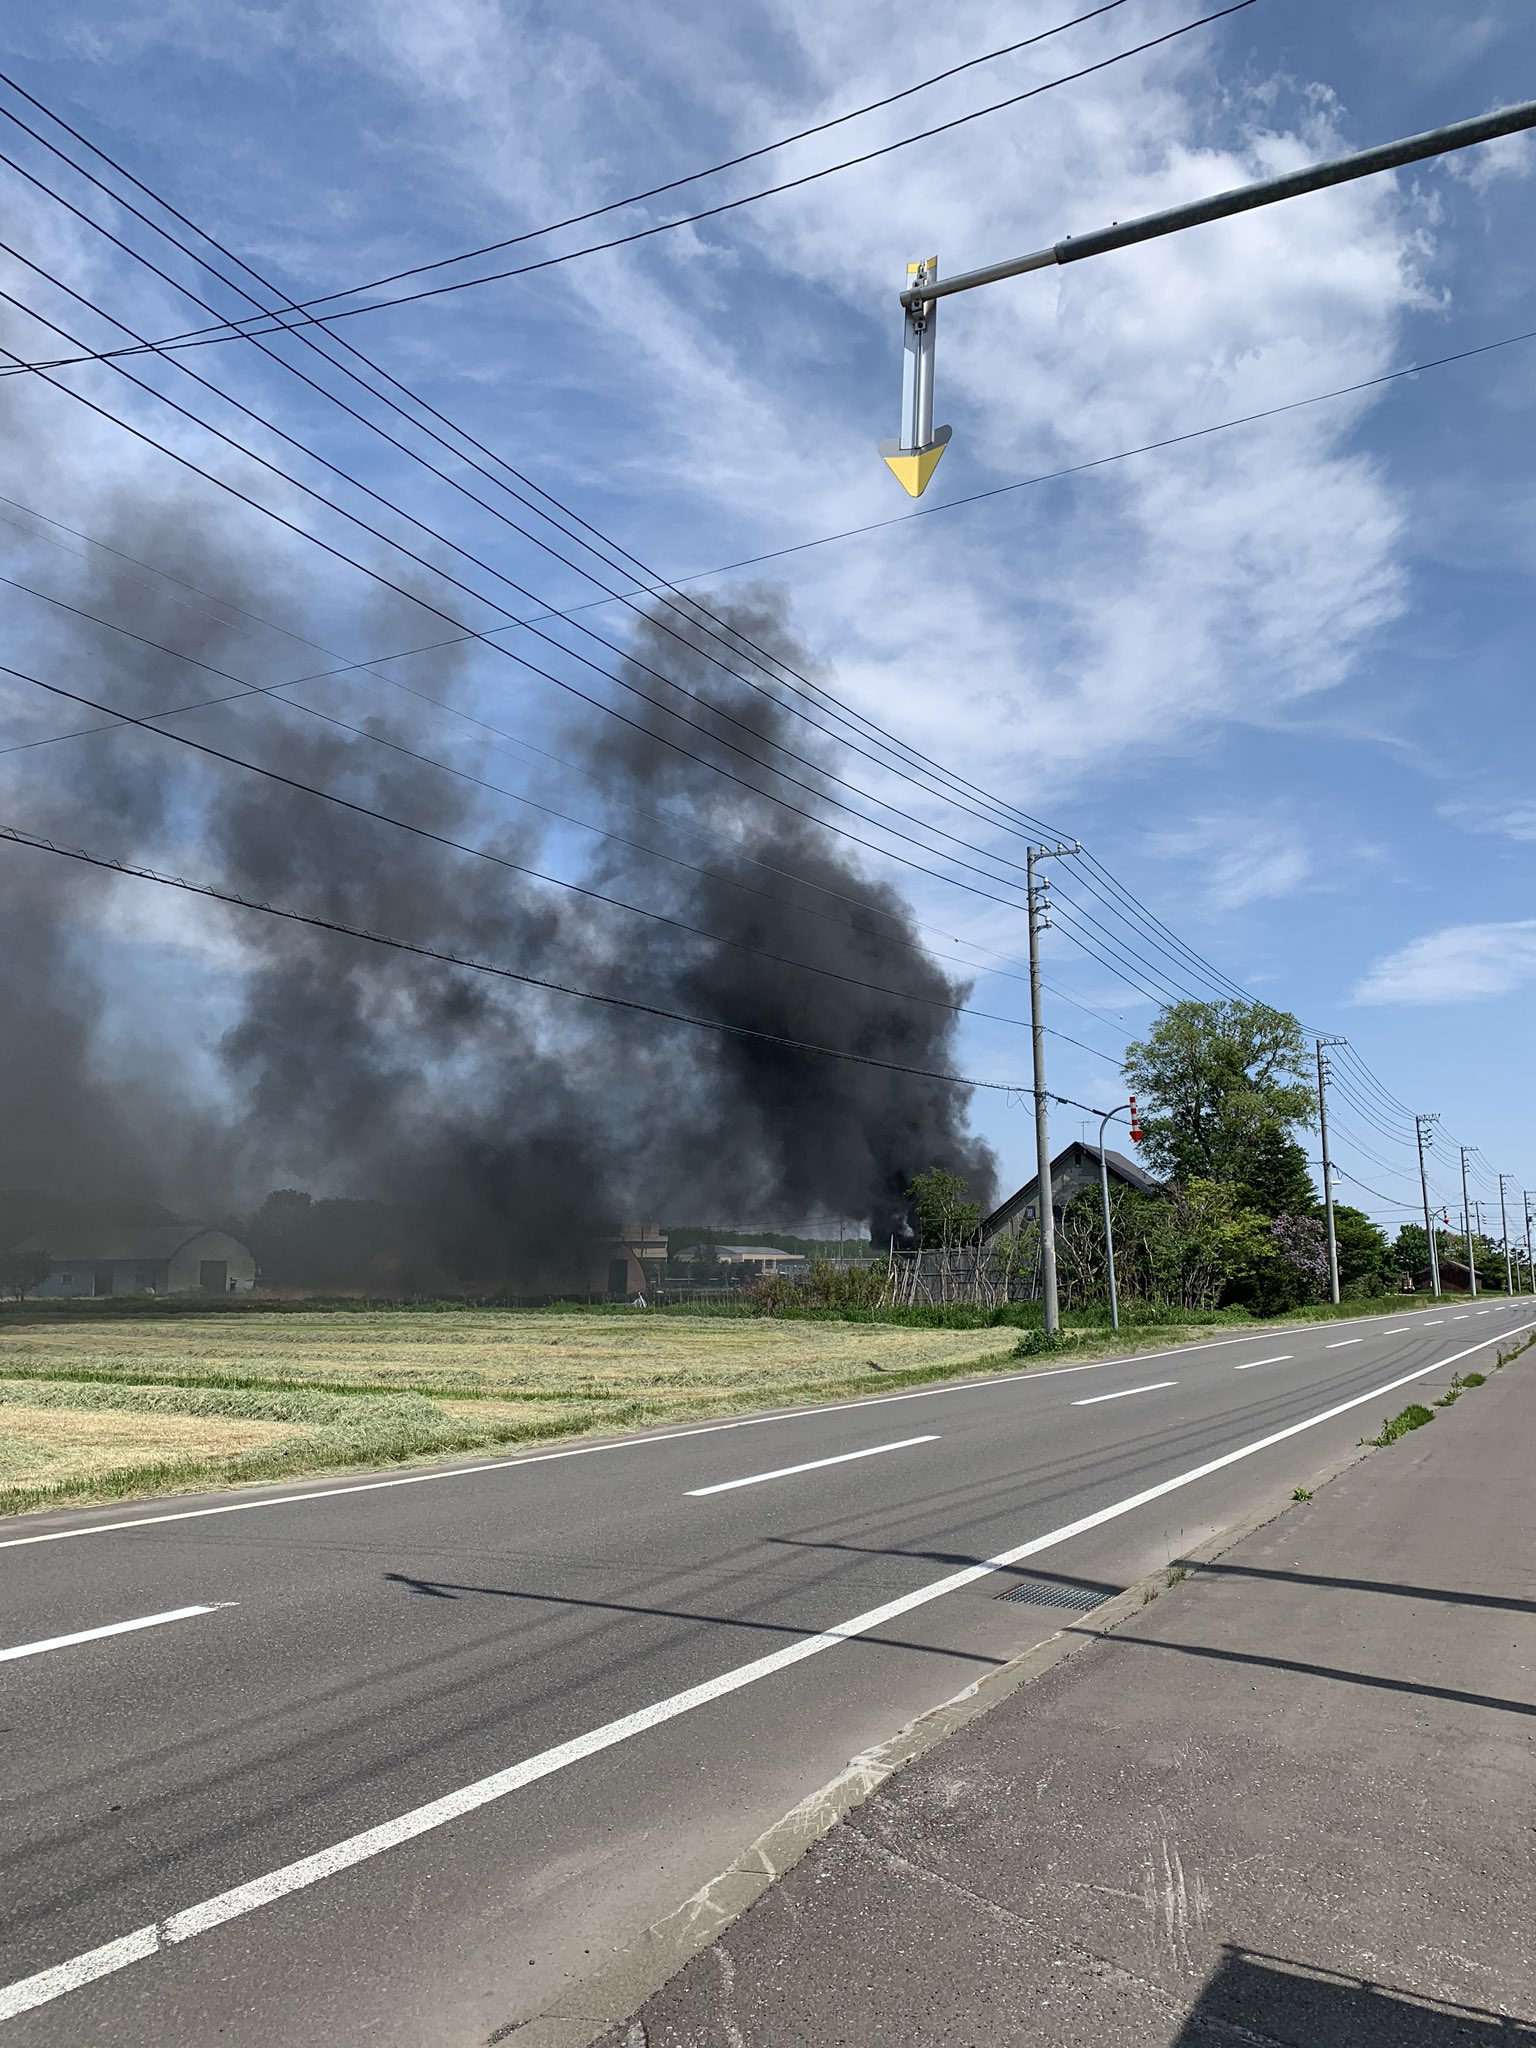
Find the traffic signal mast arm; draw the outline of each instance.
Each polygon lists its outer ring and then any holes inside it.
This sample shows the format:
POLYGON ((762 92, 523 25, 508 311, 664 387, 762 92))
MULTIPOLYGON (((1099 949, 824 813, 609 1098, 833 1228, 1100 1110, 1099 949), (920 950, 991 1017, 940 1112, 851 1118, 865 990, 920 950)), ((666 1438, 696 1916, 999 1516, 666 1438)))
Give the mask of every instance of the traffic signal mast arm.
POLYGON ((1086 234, 1070 236, 1040 251, 939 280, 936 259, 908 267, 909 282, 899 295, 904 317, 908 372, 900 443, 881 443, 881 453, 911 495, 921 495, 949 439, 950 429, 932 430, 934 315, 937 300, 1028 272, 1078 261, 1301 195, 1535 128, 1536 99, 1243 187, 1086 234))

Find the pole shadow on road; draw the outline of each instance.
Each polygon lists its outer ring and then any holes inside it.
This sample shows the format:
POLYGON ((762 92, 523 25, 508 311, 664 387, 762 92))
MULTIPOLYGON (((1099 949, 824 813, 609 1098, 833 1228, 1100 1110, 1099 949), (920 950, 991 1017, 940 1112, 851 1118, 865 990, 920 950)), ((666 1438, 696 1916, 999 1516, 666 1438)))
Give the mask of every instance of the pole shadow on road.
POLYGON ((1536 2043, 1536 2024, 1479 2008, 1461 2006, 1284 1958, 1229 1945, 1187 2017, 1172 2048, 1213 2048, 1214 2043, 1306 2044, 1306 2048, 1434 2048, 1525 2048, 1536 2043))

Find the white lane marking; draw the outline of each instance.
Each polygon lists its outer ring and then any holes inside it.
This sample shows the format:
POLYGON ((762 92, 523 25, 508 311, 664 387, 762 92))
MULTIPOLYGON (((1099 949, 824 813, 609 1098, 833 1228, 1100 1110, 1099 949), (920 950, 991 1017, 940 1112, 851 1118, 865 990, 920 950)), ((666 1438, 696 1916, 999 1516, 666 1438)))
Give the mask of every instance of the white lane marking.
POLYGON ((939 1440, 937 1435, 929 1434, 793 1465, 688 1491, 687 1497, 698 1498, 759 1484, 830 1466, 858 1460, 939 1440))
POLYGON ((1400 1334, 1407 1333, 1410 1326, 1398 1326, 1382 1333, 1383 1335, 1400 1334))
MULTIPOLYGON (((1266 1332, 1069 1366, 963 1380, 888 1396, 872 1396, 784 1411, 780 1410, 675 1431, 643 1433, 614 1440, 435 1471, 416 1472, 287 1495, 259 1496, 197 1509, 172 1511, 0 1540, 0 1550, 96 1536, 180 1522, 497 1473, 522 1467, 676 1442, 712 1434, 939 1397, 987 1391, 1000 1386, 1034 1383, 1069 1374, 1097 1371, 1167 1357, 1186 1356, 1264 1340, 1266 1332)), ((1294 1326, 1301 1332, 1329 1326, 1321 1325, 1294 1326)))
POLYGON ((1239 1363, 1235 1370, 1247 1370, 1266 1365, 1279 1362, 1289 1362, 1295 1354, 1279 1354, 1267 1358, 1239 1363))
POLYGON ((217 1607, 238 1604, 225 1602, 187 1606, 147 1616, 0 1649, 0 1662, 15 1660, 88 1642, 156 1627, 216 1611, 217 1607))
POLYGON ((1446 1319, 1445 1318, 1425 1318, 1425 1326, 1437 1326, 1442 1323, 1446 1319))
MULTIPOLYGON (((1168 1357, 1191 1356, 1239 1344, 1264 1341, 1268 1332, 1263 1332, 1064 1367, 968 1379, 890 1396, 866 1396, 850 1401, 783 1410, 668 1432, 643 1433, 615 1440, 434 1471, 416 1472, 289 1495, 261 1496, 209 1506, 0 1539, 0 1550, 97 1536, 145 1527, 365 1494, 376 1491, 487 1475, 523 1466, 622 1451, 706 1435, 924 1399, 985 1391, 998 1386, 1036 1382, 1067 1374, 1101 1370, 1168 1357)), ((1324 1323, 1290 1326, 1299 1335, 1337 1325, 1338 1318, 1324 1323)), ((1379 1316, 1345 1320, 1369 1323, 1384 1320, 1379 1316)))
POLYGON ((1115 1400, 1144 1392, 1158 1390, 1179 1384, 1175 1379, 1117 1391, 1112 1393, 1075 1401, 1072 1405, 1094 1405, 1106 1401, 1115 1400))
POLYGON ((1486 1308, 1475 1312, 1478 1315, 1485 1315, 1492 1312, 1492 1311, 1486 1308))
POLYGON ((1344 1348, 1365 1341, 1360 1338, 1350 1338, 1352 1339, 1338 1340, 1329 1344, 1324 1348, 1344 1348))
POLYGON ((1352 1398, 905 1595, 592 1730, 269 1873, 0 1989, 0 2022, 8 2020, 423 1835, 525 1787, 872 1630, 978 1580, 1088 1532, 1363 1405, 1373 1404, 1396 1390, 1502 1339, 1497 1335, 1352 1398))

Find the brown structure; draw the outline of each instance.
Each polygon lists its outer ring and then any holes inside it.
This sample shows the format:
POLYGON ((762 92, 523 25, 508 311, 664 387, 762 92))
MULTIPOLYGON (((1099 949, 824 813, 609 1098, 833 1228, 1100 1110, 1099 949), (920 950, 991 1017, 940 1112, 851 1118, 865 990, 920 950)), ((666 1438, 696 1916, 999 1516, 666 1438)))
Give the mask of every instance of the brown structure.
POLYGON ((615 1301, 632 1299, 638 1294, 651 1295, 660 1284, 668 1256, 668 1239, 658 1223, 624 1222, 614 1237, 597 1242, 587 1286, 590 1296, 615 1301))

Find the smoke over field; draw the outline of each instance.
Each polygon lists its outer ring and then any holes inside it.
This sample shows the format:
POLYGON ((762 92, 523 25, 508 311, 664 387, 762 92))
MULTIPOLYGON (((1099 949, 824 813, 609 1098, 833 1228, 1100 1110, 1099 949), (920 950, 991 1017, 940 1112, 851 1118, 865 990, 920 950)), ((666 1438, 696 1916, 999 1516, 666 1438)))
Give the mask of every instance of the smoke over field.
MULTIPOLYGON (((747 643, 808 671, 774 594, 758 591, 714 607, 715 619, 659 610, 628 633, 624 692, 565 662, 629 721, 577 704, 545 724, 542 776, 437 705, 494 712, 530 687, 514 666, 450 644, 368 674, 208 705, 340 665, 263 622, 298 620, 292 585, 253 572, 177 505, 92 532, 176 583, 92 544, 63 553, 7 528, 6 574, 141 636, 137 641, 21 596, 15 667, 418 828, 416 835, 15 683, 0 701, 0 819, 343 923, 697 1016, 912 1066, 953 1070, 955 984, 920 946, 909 908, 830 828, 827 744, 747 659, 747 643), (598 838, 485 789, 486 781, 518 789, 627 840, 598 838), (516 871, 562 876, 670 919, 643 918, 516 871), (411 756, 448 761, 479 783, 411 756)), ((590 1005, 184 897, 10 846, 0 847, 0 1056, 8 1082, 0 1186, 158 1199, 186 1212, 229 1213, 279 1183, 390 1202, 404 1217, 419 1280, 477 1288, 560 1284, 591 1240, 625 1216, 857 1217, 878 1236, 900 1227, 910 1175, 943 1164, 990 1193, 991 1157, 967 1132, 964 1089, 590 1005)), ((446 641, 441 618, 396 598, 317 636, 358 656, 446 641)))

